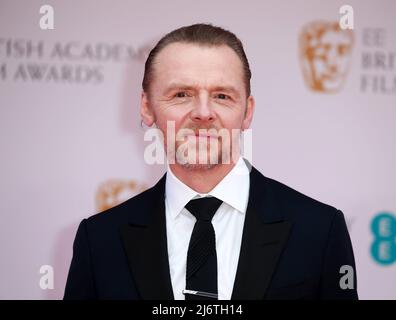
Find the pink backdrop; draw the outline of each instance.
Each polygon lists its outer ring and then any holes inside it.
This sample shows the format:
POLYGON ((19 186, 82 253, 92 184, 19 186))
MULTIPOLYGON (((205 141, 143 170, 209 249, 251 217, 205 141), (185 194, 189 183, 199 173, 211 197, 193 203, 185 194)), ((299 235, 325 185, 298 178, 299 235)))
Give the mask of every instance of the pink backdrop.
POLYGON ((350 66, 340 90, 333 94, 310 89, 305 82, 299 54, 299 38, 305 26, 315 21, 338 21, 343 1, 196 1, 192 2, 180 1, 47 1, 54 9, 55 30, 41 30, 39 26, 41 1, 0 0, 0 145, 1 149, 0 184, 0 299, 57 299, 62 297, 76 228, 81 219, 89 216, 112 204, 115 198, 120 201, 155 183, 165 170, 163 166, 147 166, 143 160, 144 130, 140 128, 139 99, 144 60, 148 49, 165 33, 178 27, 198 22, 209 22, 229 29, 243 40, 252 70, 252 93, 257 101, 253 125, 253 163, 263 174, 280 181, 312 197, 341 209, 345 213, 354 247, 357 265, 359 294, 362 299, 396 299, 396 172, 395 127, 396 111, 396 1, 348 1, 354 10, 354 42, 349 53, 350 66), (43 264, 52 266, 54 273, 54 288, 43 290, 40 286, 40 268, 43 264), (380 230, 371 230, 372 220, 384 212, 390 213, 391 220, 384 221, 380 230), (384 241, 377 256, 372 250, 374 241, 384 241), (380 41, 372 41, 374 33, 380 41))

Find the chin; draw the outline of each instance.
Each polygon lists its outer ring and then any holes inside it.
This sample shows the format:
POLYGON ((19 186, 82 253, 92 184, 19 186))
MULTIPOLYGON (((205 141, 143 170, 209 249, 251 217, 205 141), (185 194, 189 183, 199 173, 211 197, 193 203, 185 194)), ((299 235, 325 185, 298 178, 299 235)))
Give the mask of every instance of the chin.
POLYGON ((192 171, 209 170, 214 168, 219 165, 217 164, 192 164, 187 163, 183 164, 179 164, 182 165, 180 166, 188 170, 192 171))
POLYGON ((197 158, 195 163, 189 162, 188 159, 186 163, 186 159, 178 159, 178 157, 176 157, 176 161, 180 166, 184 168, 192 171, 195 170, 207 170, 215 168, 217 166, 222 163, 222 158, 220 155, 217 159, 217 161, 213 161, 213 157, 211 162, 209 155, 208 158, 203 160, 207 160, 205 161, 201 161, 197 158))

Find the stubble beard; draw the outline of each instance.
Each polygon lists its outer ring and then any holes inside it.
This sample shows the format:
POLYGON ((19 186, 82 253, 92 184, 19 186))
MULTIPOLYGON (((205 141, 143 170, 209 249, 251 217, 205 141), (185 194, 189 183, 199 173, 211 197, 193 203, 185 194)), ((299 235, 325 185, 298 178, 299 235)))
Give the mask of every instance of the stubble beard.
MULTIPOLYGON (((205 146, 200 146, 198 142, 196 144, 196 148, 195 163, 185 162, 183 156, 182 158, 178 152, 175 158, 177 164, 183 168, 189 171, 196 171, 211 170, 222 164, 222 159, 223 161, 221 147, 223 146, 219 138, 217 144, 218 142, 217 151, 216 149, 212 151, 213 147, 210 146, 210 142, 205 146), (205 147, 206 149, 206 155, 204 159, 200 159, 200 154, 203 154, 205 147)), ((184 143, 180 142, 176 144, 176 151, 184 143)), ((193 149, 188 143, 183 145, 189 150, 191 150, 187 148, 193 149)))

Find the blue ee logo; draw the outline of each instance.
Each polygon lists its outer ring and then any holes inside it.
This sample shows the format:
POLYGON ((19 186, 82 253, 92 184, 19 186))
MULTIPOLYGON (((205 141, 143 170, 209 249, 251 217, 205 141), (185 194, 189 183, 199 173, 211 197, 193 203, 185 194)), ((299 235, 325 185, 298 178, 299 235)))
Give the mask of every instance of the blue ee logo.
POLYGON ((371 227, 372 232, 374 235, 374 241, 371 247, 371 253, 375 261, 381 264, 386 265, 390 265, 396 261, 396 217, 390 213, 386 212, 382 212, 375 217, 372 222, 371 227))

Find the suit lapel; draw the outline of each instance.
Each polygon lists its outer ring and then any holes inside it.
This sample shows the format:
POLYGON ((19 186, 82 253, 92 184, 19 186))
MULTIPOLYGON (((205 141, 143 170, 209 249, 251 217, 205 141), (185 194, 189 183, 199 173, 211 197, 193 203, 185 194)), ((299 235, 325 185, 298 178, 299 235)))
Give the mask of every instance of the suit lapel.
POLYGON ((240 253, 236 276, 232 296, 232 300, 245 299, 254 300, 259 299, 263 299, 266 291, 269 285, 279 258, 287 241, 291 227, 291 223, 283 220, 280 209, 277 206, 276 201, 265 183, 266 178, 259 173, 253 166, 250 175, 250 186, 249 199, 246 214, 240 253))
POLYGON ((167 300, 174 299, 170 275, 167 246, 166 225, 164 197, 166 173, 157 184, 151 189, 146 192, 145 198, 141 200, 143 207, 136 217, 132 218, 130 223, 121 228, 121 233, 129 265, 139 293, 142 299, 149 300, 167 300))

